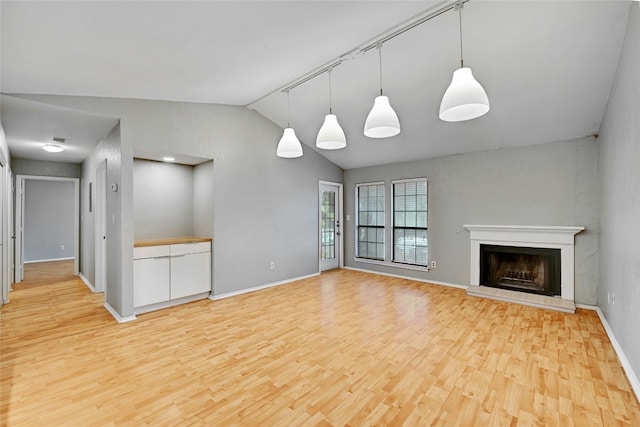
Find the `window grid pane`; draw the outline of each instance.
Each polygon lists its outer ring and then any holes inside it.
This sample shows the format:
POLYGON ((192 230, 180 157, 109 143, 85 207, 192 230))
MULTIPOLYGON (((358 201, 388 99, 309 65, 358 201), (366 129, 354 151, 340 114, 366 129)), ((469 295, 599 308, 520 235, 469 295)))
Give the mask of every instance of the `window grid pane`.
POLYGON ((411 181, 392 183, 394 205, 393 220, 393 262, 424 266, 428 266, 427 210, 428 191, 426 179, 411 181))
POLYGON ((326 191, 322 193, 321 218, 321 259, 326 260, 335 258, 335 231, 334 227, 335 223, 335 192, 326 191))
POLYGON ((361 185, 357 187, 358 224, 357 229, 357 257, 373 259, 384 260, 385 254, 384 246, 385 204, 385 191, 384 184, 372 184, 370 185, 361 185))

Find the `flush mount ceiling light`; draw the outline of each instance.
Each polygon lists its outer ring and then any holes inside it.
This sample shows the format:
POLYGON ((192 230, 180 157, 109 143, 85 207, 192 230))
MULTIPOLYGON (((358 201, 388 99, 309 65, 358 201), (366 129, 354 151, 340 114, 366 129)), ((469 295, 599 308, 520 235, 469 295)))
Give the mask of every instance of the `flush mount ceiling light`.
POLYGON ((286 89, 285 91, 287 95, 287 128, 285 128, 277 147, 277 156, 283 158, 297 158, 302 156, 303 152, 301 144, 297 137, 296 137, 294 129, 290 127, 289 119, 290 121, 290 89, 286 89))
POLYGON ((336 117, 332 112, 331 74, 332 72, 332 67, 327 70, 329 77, 329 114, 325 116, 325 120, 318 133, 315 146, 321 149, 332 150, 345 148, 347 144, 345 134, 338 122, 336 117))
POLYGON ((161 157, 163 158, 161 159, 165 162, 174 162, 175 160, 175 158, 170 156, 161 157))
POLYGON ((45 144, 42 148, 46 151, 52 153, 58 153, 64 151, 64 149, 62 146, 55 144, 45 144))
POLYGON ((442 99, 440 107, 439 118, 444 121, 451 122, 465 121, 479 117, 487 113, 490 108, 488 97, 484 89, 474 77, 470 68, 464 66, 463 59, 462 36, 462 16, 463 0, 455 5, 455 9, 459 12, 460 44, 461 68, 454 71, 452 80, 442 99))
POLYGON ((383 95, 382 80, 382 45, 380 42, 377 46, 379 57, 380 96, 377 96, 374 101, 374 105, 367 117, 364 128, 364 135, 371 138, 386 138, 394 136, 400 133, 400 125, 398 117, 396 113, 389 103, 388 97, 383 95))

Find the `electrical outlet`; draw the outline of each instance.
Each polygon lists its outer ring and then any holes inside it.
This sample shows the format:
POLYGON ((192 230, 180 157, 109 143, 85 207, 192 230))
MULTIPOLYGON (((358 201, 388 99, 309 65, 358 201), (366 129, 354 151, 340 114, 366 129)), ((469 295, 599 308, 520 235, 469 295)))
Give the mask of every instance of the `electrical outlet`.
POLYGON ((612 292, 611 295, 611 305, 615 306, 615 293, 612 292))
POLYGON ((64 245, 60 245, 60 249, 63 250, 65 249, 65 246, 64 245))
POLYGON ((275 268, 275 262, 271 261, 269 266, 270 270, 274 270, 275 268))
POLYGON ((437 265, 436 261, 431 261, 431 268, 436 268, 437 266, 437 265))

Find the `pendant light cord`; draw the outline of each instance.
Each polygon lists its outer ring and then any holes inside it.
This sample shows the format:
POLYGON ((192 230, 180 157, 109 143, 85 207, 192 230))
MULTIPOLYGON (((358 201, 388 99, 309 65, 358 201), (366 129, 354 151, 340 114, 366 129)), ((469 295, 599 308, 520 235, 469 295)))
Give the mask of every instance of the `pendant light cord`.
POLYGON ((287 95, 287 126, 289 129, 290 125, 290 90, 288 90, 286 91, 287 95))
POLYGON ((379 43, 377 47, 379 55, 379 72, 380 90, 380 94, 382 97, 383 93, 382 72, 382 43, 379 43))
POLYGON ((460 1, 458 5, 455 7, 458 9, 459 13, 459 22, 460 42, 460 48, 461 64, 461 68, 465 67, 464 66, 463 57, 463 45, 462 38, 463 40, 462 27, 462 17, 463 1, 460 1))
POLYGON ((328 71, 329 81, 329 98, 330 110, 330 114, 332 114, 332 81, 331 76, 332 78, 332 72, 333 68, 332 67, 327 70, 328 71))

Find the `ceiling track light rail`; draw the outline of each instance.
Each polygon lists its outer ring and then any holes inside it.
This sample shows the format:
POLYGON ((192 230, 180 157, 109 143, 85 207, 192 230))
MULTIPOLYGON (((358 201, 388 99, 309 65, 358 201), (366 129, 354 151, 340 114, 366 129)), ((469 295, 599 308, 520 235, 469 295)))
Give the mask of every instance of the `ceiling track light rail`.
MULTIPOLYGON (((447 122, 458 122, 474 119, 487 113, 490 108, 488 97, 483 87, 474 77, 470 68, 464 67, 463 48, 462 13, 464 3, 471 0, 456 0, 429 12, 425 11, 419 18, 414 18, 395 30, 371 40, 362 47, 358 47, 339 57, 328 64, 290 83, 279 91, 287 94, 289 122, 289 94, 291 90, 323 74, 328 72, 329 88, 329 111, 316 137, 316 148, 328 150, 342 149, 347 146, 345 134, 332 110, 332 93, 331 74, 334 68, 346 61, 374 48, 378 49, 380 94, 375 98, 373 107, 367 117, 364 126, 364 136, 371 138, 388 138, 399 134, 401 130, 398 116, 390 104, 388 97, 383 94, 382 49, 384 43, 452 9, 459 13, 460 68, 454 71, 452 80, 441 100, 439 118, 447 122)), ((277 156, 282 157, 298 157, 302 155, 301 145, 289 123, 278 145, 277 156)), ((247 105, 254 104, 276 92, 276 90, 247 105)))
POLYGON ((429 12, 425 11, 399 24, 400 27, 395 30, 388 30, 362 44, 362 47, 358 46, 339 56, 325 65, 315 70, 289 82, 285 85, 272 91, 249 103, 244 107, 248 107, 277 92, 285 93, 287 91, 295 88, 313 79, 338 66, 348 60, 354 59, 359 55, 377 47, 378 46, 448 11, 453 9, 458 5, 463 4, 472 0, 459 0, 454 2, 446 1, 443 6, 434 9, 429 12))

